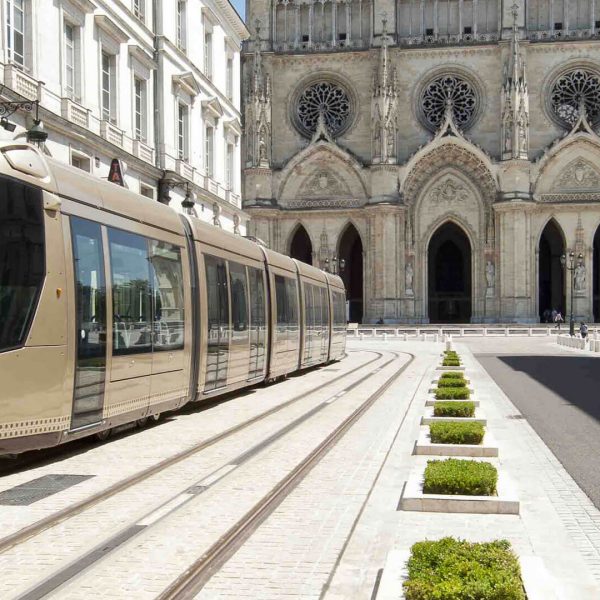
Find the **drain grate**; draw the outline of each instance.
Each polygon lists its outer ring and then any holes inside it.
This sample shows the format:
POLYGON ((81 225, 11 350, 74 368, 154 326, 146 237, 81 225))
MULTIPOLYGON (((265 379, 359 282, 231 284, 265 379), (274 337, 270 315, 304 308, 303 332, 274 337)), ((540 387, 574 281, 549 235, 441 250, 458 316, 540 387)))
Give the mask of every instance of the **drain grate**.
POLYGON ((517 420, 524 420, 525 418, 525 416, 521 414, 514 414, 516 415, 511 415, 507 416, 508 419, 517 420))
POLYGON ((88 475, 51 474, 43 476, 26 483, 19 485, 7 490, 0 492, 0 505, 11 506, 27 506, 52 495, 67 489, 94 476, 88 475))

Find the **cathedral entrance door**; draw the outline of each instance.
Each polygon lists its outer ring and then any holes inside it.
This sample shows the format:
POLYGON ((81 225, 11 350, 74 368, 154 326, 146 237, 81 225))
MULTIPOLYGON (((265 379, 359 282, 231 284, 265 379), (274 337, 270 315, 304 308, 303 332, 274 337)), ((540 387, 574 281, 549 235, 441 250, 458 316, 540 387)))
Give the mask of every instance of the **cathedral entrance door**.
POLYGON ((300 224, 295 232, 290 245, 290 255, 291 257, 306 263, 312 266, 312 246, 310 238, 304 227, 300 224))
POLYGON ((446 223, 437 229, 429 242, 428 255, 428 301, 429 319, 431 323, 469 323, 471 316, 471 286, 471 248, 469 240, 463 230, 453 223, 446 223))
POLYGON ((339 259, 344 261, 344 268, 341 274, 342 279, 346 288, 347 299, 349 304, 349 322, 361 323, 363 316, 363 248, 360 236, 354 225, 348 225, 340 239, 339 246, 339 259))
POLYGON ((555 221, 550 220, 542 232, 539 244, 539 314, 541 322, 550 321, 548 317, 552 310, 557 310, 561 311, 564 319, 567 310, 565 294, 564 273, 560 260, 565 247, 562 233, 555 221))

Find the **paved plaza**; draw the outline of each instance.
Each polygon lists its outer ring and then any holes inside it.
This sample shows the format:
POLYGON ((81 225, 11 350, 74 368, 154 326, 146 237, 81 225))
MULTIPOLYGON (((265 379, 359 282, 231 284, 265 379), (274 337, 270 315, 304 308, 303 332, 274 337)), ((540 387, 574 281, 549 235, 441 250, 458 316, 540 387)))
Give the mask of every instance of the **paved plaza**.
POLYGON ((16 463, 4 458, 0 464, 0 496, 39 477, 62 474, 89 476, 74 486, 29 504, 0 502, 0 598, 158 598, 201 557, 208 554, 265 497, 381 387, 370 406, 269 511, 256 521, 191 595, 203 599, 271 598, 400 599, 406 553, 414 542, 450 535, 475 541, 507 538, 521 559, 528 592, 537 587, 538 598, 580 600, 600 598, 600 517, 595 459, 600 438, 593 392, 600 376, 592 353, 559 346, 551 337, 474 338, 453 340, 499 450, 495 464, 508 479, 519 502, 519 514, 483 514, 407 511, 399 508, 408 479, 427 458, 412 455, 443 344, 429 341, 350 340, 345 360, 210 405, 170 415, 156 426, 114 437, 105 443, 81 442, 41 458, 25 457, 16 463), (189 455, 160 471, 16 542, 3 545, 5 539, 45 520, 186 449, 189 455))

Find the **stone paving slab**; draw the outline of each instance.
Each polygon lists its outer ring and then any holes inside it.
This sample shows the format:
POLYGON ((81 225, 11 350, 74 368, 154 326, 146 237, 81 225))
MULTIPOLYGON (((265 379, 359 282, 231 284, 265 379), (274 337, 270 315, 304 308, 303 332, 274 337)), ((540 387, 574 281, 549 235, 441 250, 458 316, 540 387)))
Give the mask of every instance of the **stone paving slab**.
MULTIPOLYGON (((424 406, 413 406, 382 470, 375 487, 340 561, 325 599, 367 598, 371 596, 379 570, 383 568, 389 551, 408 552, 413 543, 425 539, 437 539, 450 535, 473 541, 487 541, 500 538, 508 538, 519 556, 537 558, 554 579, 556 598, 563 600, 584 600, 600 598, 600 581, 598 565, 600 514, 582 492, 526 421, 508 418, 518 412, 472 355, 467 344, 454 343, 463 359, 467 374, 486 409, 489 428, 496 438, 503 467, 514 482, 521 505, 521 515, 466 515, 397 511, 397 505, 401 489, 418 457, 411 457, 424 406)), ((389 344, 390 347, 417 348, 418 342, 389 344)), ((522 339, 511 339, 512 348, 523 348, 522 339)), ((493 347, 490 340, 484 340, 488 347, 493 347)))

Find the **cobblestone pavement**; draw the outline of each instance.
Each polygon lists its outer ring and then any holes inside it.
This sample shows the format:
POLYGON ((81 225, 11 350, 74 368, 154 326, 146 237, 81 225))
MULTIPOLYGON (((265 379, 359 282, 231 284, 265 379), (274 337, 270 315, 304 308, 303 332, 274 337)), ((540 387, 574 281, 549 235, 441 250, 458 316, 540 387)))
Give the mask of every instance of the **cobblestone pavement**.
MULTIPOLYGON (((526 421, 513 418, 518 411, 470 352, 540 351, 573 353, 546 340, 512 338, 458 341, 457 345, 500 450, 499 464, 515 484, 521 504, 521 515, 479 515, 406 512, 397 510, 403 484, 419 457, 411 456, 426 398, 442 346, 432 342, 350 341, 349 350, 410 352, 417 356, 399 379, 390 387, 205 585, 197 597, 203 600, 293 598, 370 599, 389 552, 407 551, 415 541, 453 535, 472 540, 509 539, 520 556, 541 558, 558 600, 584 600, 600 598, 600 514, 526 421)), ((61 599, 102 598, 153 599, 258 501, 376 388, 372 379, 337 398, 310 419, 235 468, 235 458, 313 406, 333 397, 349 383, 346 379, 243 432, 131 490, 109 500, 34 539, 0 555, 0 598, 13 598, 131 524, 151 524, 48 596, 61 599), (232 465, 229 474, 155 523, 147 513, 189 486, 226 465, 232 465)), ((180 450, 187 444, 209 436, 289 398, 293 394, 347 371, 351 372, 373 356, 351 351, 347 360, 190 415, 182 415, 159 427, 123 438, 58 463, 39 468, 40 473, 102 473, 102 486, 116 476, 109 465, 98 463, 114 457, 118 467, 129 472, 180 450), (145 448, 149 443, 159 444, 159 449, 145 448)), ((12 475, 10 483, 0 480, 0 490, 34 478, 31 472, 12 475)), ((376 383, 383 383, 402 361, 378 371, 376 383)), ((0 507, 0 524, 8 523, 14 507, 0 507)), ((71 489, 65 493, 64 503, 74 500, 71 489)), ((369 368, 355 374, 357 381, 369 368)))
MULTIPOLYGON (((370 380, 345 394, 311 418, 305 423, 242 464, 229 475, 155 524, 146 519, 147 528, 50 596, 58 598, 81 598, 81 589, 95 589, 94 596, 115 598, 153 598, 183 571, 261 498, 339 423, 362 402, 374 386, 370 380)), ((12 597, 67 563, 75 557, 68 552, 76 545, 78 554, 93 547, 92 533, 101 529, 103 535, 97 542, 129 525, 145 523, 140 506, 147 506, 147 496, 169 489, 171 496, 190 485, 189 477, 181 484, 186 474, 194 474, 194 481, 200 481, 279 429, 310 408, 305 402, 302 410, 297 406, 272 416, 261 432, 246 430, 228 444, 203 453, 160 476, 153 482, 148 481, 123 495, 117 496, 66 523, 67 532, 49 531, 0 556, 0 569, 15 576, 2 579, 0 597, 12 597), (38 572, 26 582, 18 578, 18 572, 38 556, 42 558, 42 569, 48 567, 46 572, 38 572), (81 538, 87 536, 86 544, 81 545, 81 538)), ((382 381, 408 358, 403 357, 380 371, 382 381)), ((319 404, 333 393, 330 389, 325 396, 320 395, 318 402, 311 396, 312 405, 319 404)), ((304 380, 297 379, 295 393, 304 380)), ((352 374, 355 380, 365 373, 352 374)))

